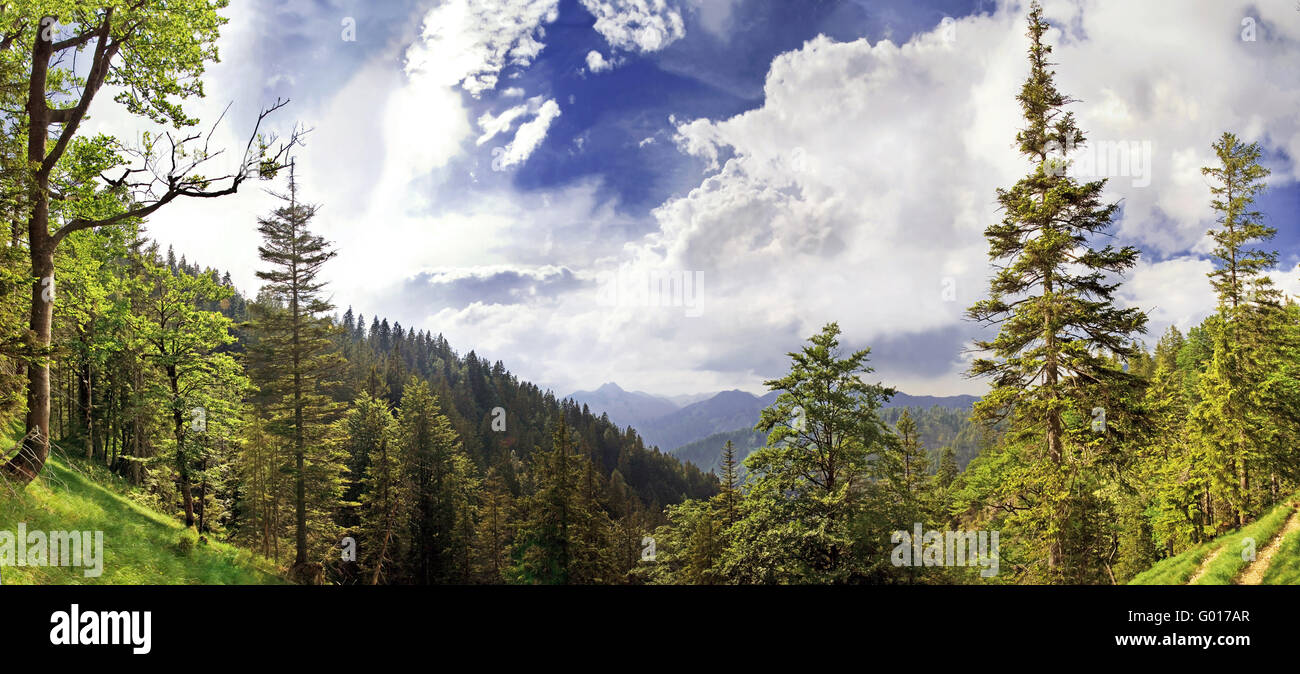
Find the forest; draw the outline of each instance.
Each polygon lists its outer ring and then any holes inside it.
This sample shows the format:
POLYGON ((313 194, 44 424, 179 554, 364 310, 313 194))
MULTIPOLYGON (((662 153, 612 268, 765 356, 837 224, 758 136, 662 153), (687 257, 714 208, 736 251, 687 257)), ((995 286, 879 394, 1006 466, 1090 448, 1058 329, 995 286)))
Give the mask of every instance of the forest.
POLYGON ((1004 219, 987 227, 990 285, 968 312, 976 354, 968 374, 989 386, 972 413, 883 407, 896 390, 873 379, 869 349, 844 350, 840 325, 830 321, 788 356, 788 370, 764 384, 778 395, 751 433, 733 433, 693 452, 698 466, 646 445, 636 432, 511 374, 504 363, 457 350, 442 335, 334 303, 322 275, 338 251, 313 229, 322 196, 302 193, 297 176, 327 169, 294 161, 299 131, 281 139, 264 131, 262 121, 293 109, 281 100, 263 110, 236 170, 222 177, 204 172, 216 152, 177 102, 202 93, 202 75, 214 52, 225 1, 103 2, 92 9, 70 1, 0 4, 0 207, 12 224, 0 250, 0 428, 5 429, 0 499, 42 478, 51 455, 68 466, 101 467, 129 482, 133 501, 174 519, 202 537, 234 544, 272 562, 292 582, 314 584, 1116 584, 1259 517, 1300 489, 1300 307, 1275 285, 1274 230, 1254 203, 1269 177, 1259 147, 1227 131, 1205 141, 1219 161, 1201 169, 1218 222, 1212 230, 1216 313, 1184 333, 1172 327, 1146 348, 1146 315, 1115 296, 1140 253, 1107 242, 1120 204, 1104 200, 1105 179, 1085 181, 1065 170, 1084 137, 1055 82, 1046 22, 1036 2, 1028 13, 1028 75, 1016 98, 1024 114, 1016 144, 1028 167, 1024 177, 995 194, 1004 219), (178 199, 212 199, 261 187, 273 190, 281 203, 257 221, 260 289, 245 293, 223 272, 159 247, 148 235, 149 217, 178 199), (890 534, 916 526, 929 530, 1000 531, 1000 572, 989 578, 974 567, 898 566, 890 534), (174 133, 135 144, 78 131, 91 103, 108 83, 129 112, 174 127, 174 133), (85 69, 65 65, 72 51, 92 59, 85 69))

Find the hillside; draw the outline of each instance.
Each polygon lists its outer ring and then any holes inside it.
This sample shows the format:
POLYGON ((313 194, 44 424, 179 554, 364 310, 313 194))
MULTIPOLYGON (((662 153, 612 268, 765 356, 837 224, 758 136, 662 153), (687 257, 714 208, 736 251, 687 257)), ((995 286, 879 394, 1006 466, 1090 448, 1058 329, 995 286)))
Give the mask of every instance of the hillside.
POLYGON ((767 435, 749 428, 742 428, 736 430, 712 434, 703 439, 683 445, 671 451, 670 454, 682 461, 691 463, 707 471, 718 471, 721 467, 722 449, 728 441, 732 442, 736 453, 737 461, 741 462, 754 450, 764 445, 767 435))
MULTIPOLYGON (((949 398, 937 398, 943 403, 924 408, 913 406, 889 406, 880 411, 881 419, 893 427, 904 409, 908 409, 916 422, 922 443, 930 459, 932 472, 937 468, 943 448, 952 446, 959 471, 963 470, 990 440, 979 427, 969 421, 970 408, 951 406, 961 398, 973 398, 968 395, 949 398)), ((685 462, 689 462, 705 470, 714 470, 720 467, 721 449, 728 440, 732 442, 739 460, 743 461, 752 451, 765 443, 767 435, 754 431, 752 425, 711 434, 702 439, 687 443, 671 450, 670 454, 685 462)), ((929 396, 905 397, 910 401, 936 399, 929 396)))
POLYGON ((1213 540, 1161 561, 1132 579, 1130 585, 1239 585, 1256 584, 1285 585, 1300 584, 1300 493, 1277 505, 1246 526, 1226 532, 1213 540))
POLYGON ((26 531, 103 531, 102 575, 87 579, 82 568, 4 566, 0 572, 4 584, 275 584, 283 582, 271 564, 245 550, 214 541, 203 543, 174 520, 135 503, 115 491, 126 489, 126 483, 104 471, 92 469, 93 477, 82 466, 51 459, 41 478, 19 493, 0 483, 0 530, 15 535, 19 523, 24 523, 26 531))
MULTIPOLYGON (((757 423, 761 410, 773 403, 778 392, 769 392, 761 396, 738 390, 666 398, 637 391, 627 391, 611 381, 592 391, 577 391, 566 397, 589 408, 593 415, 605 414, 619 427, 634 426, 647 446, 656 446, 687 461, 702 460, 701 467, 710 461, 696 445, 708 446, 719 439, 713 436, 729 435, 738 446, 748 449, 762 445, 762 441, 741 443, 740 432, 750 429, 757 423)), ((915 396, 899 392, 882 406, 886 409, 906 407, 929 410, 933 408, 962 412, 963 419, 978 397, 969 395, 939 396, 920 395, 915 396)), ((958 449, 959 463, 964 466, 978 449, 965 455, 958 449)), ((936 435, 927 439, 934 441, 941 439, 936 435)), ((952 439, 942 439, 945 445, 952 439)))
POLYGON ((708 399, 688 405, 674 412, 639 424, 636 428, 648 446, 656 446, 665 452, 714 434, 744 428, 750 428, 757 423, 761 410, 774 402, 778 393, 772 392, 760 397, 741 390, 732 390, 719 393, 708 399))

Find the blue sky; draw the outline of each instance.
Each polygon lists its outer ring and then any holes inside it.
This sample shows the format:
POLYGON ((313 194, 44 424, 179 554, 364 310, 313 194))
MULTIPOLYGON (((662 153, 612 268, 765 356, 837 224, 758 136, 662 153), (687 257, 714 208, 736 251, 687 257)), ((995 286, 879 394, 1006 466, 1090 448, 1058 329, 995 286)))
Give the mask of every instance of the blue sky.
MULTIPOLYGON (((322 205, 316 228, 340 247, 328 273, 336 304, 445 334, 457 348, 504 361, 518 375, 565 393, 615 380, 624 387, 668 395, 735 388, 761 392, 761 381, 783 371, 786 354, 827 321, 839 321, 847 346, 872 346, 877 377, 912 394, 979 393, 984 385, 963 378, 964 347, 979 333, 961 314, 987 287, 984 227, 998 218, 993 192, 1027 170, 1012 146, 1019 119, 1014 96, 1024 76, 1024 6, 1016 2, 917 2, 721 0, 458 0, 233 2, 221 45, 223 62, 210 68, 207 99, 192 107, 207 122, 231 101, 233 115, 218 133, 235 146, 258 106, 282 96, 294 100, 277 121, 282 131, 296 121, 313 129, 297 158, 306 195, 322 205), (682 297, 646 297, 628 287, 651 276, 684 286, 682 297)), ((1115 239, 1142 249, 1144 262, 1127 278, 1119 300, 1149 311, 1153 336, 1172 323, 1186 329, 1211 310, 1204 233, 1211 221, 1208 187, 1197 169, 1210 161, 1210 143, 1225 129, 1262 144, 1274 176, 1260 205, 1279 232, 1279 284, 1300 292, 1300 119, 1300 15, 1289 2, 1190 1, 1174 14, 1154 3, 1048 0, 1059 80, 1094 148, 1142 147, 1141 162, 1110 177, 1108 196, 1124 204, 1115 239)), ((274 204, 254 189, 214 204, 183 204, 153 218, 149 231, 192 259, 230 271, 247 291, 256 289, 256 217, 274 204)), ((128 134, 144 128, 115 109, 92 109, 103 129, 128 134)))

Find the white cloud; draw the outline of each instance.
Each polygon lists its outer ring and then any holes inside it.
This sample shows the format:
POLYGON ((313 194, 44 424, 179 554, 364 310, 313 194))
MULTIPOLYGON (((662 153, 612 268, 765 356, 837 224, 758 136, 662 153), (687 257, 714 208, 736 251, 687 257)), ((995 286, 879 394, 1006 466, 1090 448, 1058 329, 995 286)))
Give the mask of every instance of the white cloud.
POLYGON ((600 52, 593 50, 586 55, 586 61, 588 70, 593 73, 598 73, 610 70, 614 67, 614 63, 606 60, 600 52))
POLYGON ((582 4, 596 19, 595 30, 601 34, 612 47, 628 51, 651 52, 660 50, 685 36, 685 25, 680 9, 668 0, 581 0, 582 4))
MULTIPOLYGON (((911 335, 975 334, 963 310, 986 292, 990 270, 983 229, 1000 218, 993 193, 1024 175, 1029 165, 1014 151, 1014 136, 1022 123, 1015 97, 1025 75, 1023 12, 1003 7, 991 15, 961 19, 951 43, 936 29, 904 44, 814 40, 772 61, 763 106, 732 118, 678 123, 678 146, 713 166, 697 188, 655 210, 658 232, 598 265, 625 264, 636 270, 702 271, 707 310, 697 319, 663 307, 600 307, 589 298, 551 298, 534 309, 476 307, 439 314, 467 339, 487 339, 502 351, 524 353, 529 371, 554 382, 634 381, 647 390, 669 392, 723 385, 756 388, 784 353, 827 321, 837 320, 853 343, 894 343, 911 335), (578 347, 565 335, 591 335, 578 347)), ((1188 252, 1209 225, 1208 191, 1197 169, 1209 161, 1209 145, 1222 129, 1235 128, 1295 153, 1300 76, 1284 67, 1298 59, 1294 43, 1241 44, 1232 29, 1247 6, 1208 2, 1173 19, 1158 7, 1135 6, 1047 4, 1048 18, 1075 26, 1066 40, 1056 28, 1051 37, 1061 90, 1083 101, 1072 108, 1092 141, 1151 141, 1151 184, 1142 189, 1126 178, 1110 181, 1107 196, 1125 203, 1119 243, 1143 243, 1176 256, 1133 269, 1119 295, 1120 302, 1150 310, 1152 338, 1169 324, 1192 325, 1213 308, 1206 263, 1188 252)), ((912 393, 979 392, 984 384, 963 379, 961 345, 955 343, 949 371, 923 375, 884 360, 873 363, 881 378, 912 393)), ((1296 174, 1295 159, 1282 173, 1296 174)))
MULTIPOLYGON (((482 133, 476 141, 476 145, 481 146, 499 134, 508 132, 513 126, 515 121, 519 120, 528 115, 537 116, 542 112, 545 100, 541 95, 529 99, 523 104, 511 107, 496 116, 487 111, 478 118, 477 123, 482 133)), ((558 116, 558 107, 554 112, 558 116)), ((549 120, 544 126, 549 126, 549 120)))
POLYGON ((543 48, 544 24, 554 22, 558 16, 558 0, 449 0, 432 9, 424 18, 423 39, 407 50, 407 73, 423 73, 437 78, 442 85, 458 85, 476 97, 496 86, 501 70, 509 65, 528 66, 543 48))
POLYGON ((687 0, 690 7, 696 12, 701 26, 709 32, 720 37, 728 37, 727 31, 731 25, 731 19, 733 10, 740 0, 687 0))
MULTIPOLYGON (((936 334, 974 334, 961 314, 988 289, 985 226, 999 219, 993 191, 1024 176, 1027 166, 1012 147, 1021 116, 1014 98, 1025 76, 1023 7, 960 19, 952 43, 933 30, 903 45, 817 38, 771 62, 761 107, 728 119, 673 120, 679 148, 712 164, 694 188, 655 210, 653 235, 628 242, 631 224, 591 181, 522 193, 500 185, 453 206, 434 202, 445 169, 469 149, 517 129, 501 160, 517 166, 535 152, 561 111, 556 101, 505 91, 521 104, 473 120, 460 95, 488 90, 511 61, 536 53, 552 2, 454 2, 439 6, 449 20, 410 50, 405 77, 380 60, 360 72, 326 105, 303 119, 316 130, 302 158, 309 195, 326 203, 318 227, 339 245, 340 259, 326 268, 340 303, 442 332, 458 347, 501 358, 520 376, 566 392, 612 379, 662 394, 739 387, 756 390, 789 351, 826 321, 838 320, 853 343, 877 344, 936 334), (564 266, 585 280, 613 268, 702 272, 705 311, 694 319, 675 307, 603 306, 587 290, 545 295, 510 305, 421 306, 396 291, 415 273, 464 269, 497 270, 504 264, 517 271, 564 266), (485 23, 482 6, 519 22, 485 23), (385 113, 377 122, 366 111, 381 105, 385 113)), ((1253 4, 1207 0, 1174 15, 1159 5, 1047 2, 1048 18, 1074 27, 1051 34, 1060 89, 1082 101, 1072 108, 1089 139, 1150 141, 1153 149, 1150 187, 1112 180, 1107 196, 1125 203, 1116 243, 1141 243, 1161 252, 1161 262, 1144 261, 1122 286, 1120 301, 1150 310, 1153 338, 1168 324, 1193 325, 1214 303, 1197 247, 1211 221, 1208 189, 1198 169, 1210 161, 1209 143, 1226 128, 1285 152, 1291 163, 1274 167, 1276 183, 1300 178, 1299 24, 1289 6, 1257 8, 1278 40, 1242 43, 1236 27, 1253 4)), ((256 240, 255 219, 270 203, 259 190, 225 201, 171 209, 148 224, 160 239, 251 280, 256 240)), ((583 2, 609 11, 597 28, 615 49, 641 51, 680 40, 669 2, 583 2), (644 10, 661 18, 649 28, 627 18, 644 10)), ((878 377, 911 393, 979 392, 957 372, 917 373, 880 359, 878 377)), ((239 86, 232 60, 213 67, 214 93, 239 86)), ((1296 292, 1296 273, 1290 269, 1278 279, 1296 292)))
POLYGON ((561 112, 557 103, 552 99, 541 104, 532 120, 520 125, 513 140, 504 148, 504 152, 499 155, 499 163, 494 168, 504 169, 524 163, 543 141, 552 122, 560 116, 561 112))
POLYGON ((1155 342, 1171 324, 1184 333, 1212 313, 1217 301, 1206 276, 1215 267, 1210 260, 1188 255, 1153 263, 1143 261, 1134 269, 1127 283, 1119 289, 1118 298, 1124 307, 1137 307, 1148 314, 1148 341, 1155 342))
POLYGON ((482 145, 497 135, 508 131, 513 125, 514 121, 526 114, 530 108, 526 104, 512 107, 495 116, 488 112, 481 115, 477 121, 478 126, 483 132, 476 141, 476 145, 482 145))

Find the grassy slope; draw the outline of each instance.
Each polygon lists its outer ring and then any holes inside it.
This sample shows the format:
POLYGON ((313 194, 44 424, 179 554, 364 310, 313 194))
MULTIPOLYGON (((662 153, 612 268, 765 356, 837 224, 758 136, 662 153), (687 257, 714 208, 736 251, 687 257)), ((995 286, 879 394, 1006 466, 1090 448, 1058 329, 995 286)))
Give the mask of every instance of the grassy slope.
POLYGON ((127 500, 99 483, 111 479, 106 475, 90 479, 79 469, 70 469, 68 465, 51 459, 42 478, 17 495, 5 485, 0 485, 0 528, 16 534, 18 522, 25 522, 28 530, 63 531, 104 531, 103 574, 96 578, 85 578, 81 568, 37 567, 3 567, 4 584, 263 584, 282 582, 272 565, 248 552, 222 543, 197 544, 197 537, 174 520, 127 500))
POLYGON ((1263 578, 1263 584, 1270 585, 1300 585, 1300 532, 1293 532, 1284 539, 1263 578))
MULTIPOLYGON (((1245 537, 1254 538, 1257 550, 1262 550, 1276 533, 1283 527, 1292 510, 1285 500, 1247 526, 1228 532, 1209 542, 1162 561, 1135 577, 1129 584, 1140 585, 1173 585, 1186 584, 1209 555, 1218 550, 1223 550, 1210 564, 1198 580, 1197 585, 1229 585, 1250 563, 1241 557, 1245 537)), ((1274 559, 1264 580, 1264 584, 1288 584, 1300 582, 1300 537, 1293 536, 1286 540, 1274 559), (1289 577, 1280 571, 1275 573, 1279 567, 1293 569, 1289 577)))

